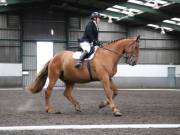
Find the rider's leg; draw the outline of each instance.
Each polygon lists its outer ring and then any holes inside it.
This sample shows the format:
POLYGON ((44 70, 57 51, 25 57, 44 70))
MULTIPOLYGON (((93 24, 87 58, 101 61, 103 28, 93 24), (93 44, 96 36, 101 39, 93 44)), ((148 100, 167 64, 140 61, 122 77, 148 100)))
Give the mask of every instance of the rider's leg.
POLYGON ((91 47, 89 42, 84 42, 80 43, 80 45, 81 49, 82 47, 83 52, 80 57, 80 58, 76 64, 75 67, 78 68, 80 67, 83 61, 87 55, 90 51, 91 47))
POLYGON ((88 53, 89 52, 85 51, 81 54, 80 58, 76 64, 75 67, 78 68, 80 67, 85 58, 88 53))

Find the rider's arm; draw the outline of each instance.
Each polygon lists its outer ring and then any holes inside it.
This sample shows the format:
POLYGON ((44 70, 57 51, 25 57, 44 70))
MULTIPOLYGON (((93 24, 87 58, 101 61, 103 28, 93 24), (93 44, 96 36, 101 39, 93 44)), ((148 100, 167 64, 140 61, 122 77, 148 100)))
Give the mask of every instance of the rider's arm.
POLYGON ((97 32, 97 28, 96 27, 93 23, 94 22, 90 22, 88 25, 86 30, 87 34, 88 37, 90 42, 97 41, 98 40, 96 36, 95 38, 95 32, 97 32))

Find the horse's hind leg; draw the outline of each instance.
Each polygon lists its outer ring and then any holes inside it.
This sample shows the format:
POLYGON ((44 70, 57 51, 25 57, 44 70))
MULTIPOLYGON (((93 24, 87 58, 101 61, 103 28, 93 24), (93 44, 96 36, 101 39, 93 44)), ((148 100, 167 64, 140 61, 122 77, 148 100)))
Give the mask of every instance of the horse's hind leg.
POLYGON ((74 105, 76 111, 81 111, 80 108, 79 102, 78 102, 73 98, 72 93, 73 88, 74 84, 72 83, 66 83, 66 87, 64 92, 64 96, 74 105))
POLYGON ((53 113, 54 112, 50 105, 50 104, 49 100, 52 93, 53 88, 58 78, 58 74, 56 74, 56 73, 51 71, 51 72, 48 73, 49 81, 47 89, 45 92, 45 111, 49 113, 53 113))
MULTIPOLYGON (((118 88, 117 87, 114 83, 112 79, 110 79, 110 87, 113 92, 113 96, 112 97, 113 99, 117 96, 118 92, 118 88)), ((109 103, 107 100, 102 101, 100 102, 99 107, 100 109, 105 107, 110 104, 109 103)))

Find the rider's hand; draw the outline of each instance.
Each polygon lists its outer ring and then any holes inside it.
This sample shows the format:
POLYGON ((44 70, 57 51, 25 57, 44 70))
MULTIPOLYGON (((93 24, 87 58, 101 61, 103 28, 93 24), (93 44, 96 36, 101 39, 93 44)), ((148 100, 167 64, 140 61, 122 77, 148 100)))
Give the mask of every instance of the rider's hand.
POLYGON ((101 42, 97 40, 92 43, 96 46, 102 47, 101 46, 103 45, 100 43, 101 42))

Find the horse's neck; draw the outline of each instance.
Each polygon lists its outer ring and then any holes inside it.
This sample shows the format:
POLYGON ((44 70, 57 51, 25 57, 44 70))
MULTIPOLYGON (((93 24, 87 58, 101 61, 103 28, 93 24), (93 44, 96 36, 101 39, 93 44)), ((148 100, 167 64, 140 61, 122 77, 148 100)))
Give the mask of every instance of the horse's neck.
POLYGON ((107 45, 103 47, 108 49, 106 49, 100 48, 98 52, 97 53, 102 56, 103 56, 101 60, 105 62, 105 63, 112 64, 111 66, 116 66, 119 60, 122 56, 123 50, 123 46, 119 45, 116 45, 119 43, 116 43, 121 41, 117 41, 117 42, 112 43, 108 45, 107 45))
POLYGON ((124 48, 122 45, 118 45, 120 44, 118 43, 122 41, 118 41, 116 42, 111 44, 106 47, 114 52, 109 52, 112 56, 112 61, 116 64, 117 64, 119 60, 122 56, 124 48))

